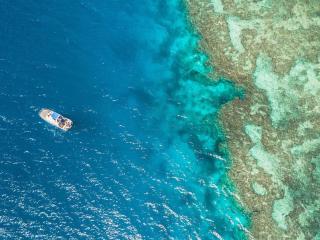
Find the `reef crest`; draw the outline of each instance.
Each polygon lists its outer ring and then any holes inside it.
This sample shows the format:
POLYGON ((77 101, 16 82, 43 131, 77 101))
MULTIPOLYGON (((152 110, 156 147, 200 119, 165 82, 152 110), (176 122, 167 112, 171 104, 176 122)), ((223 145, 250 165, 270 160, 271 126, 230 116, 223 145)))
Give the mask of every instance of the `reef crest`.
POLYGON ((214 66, 216 75, 227 77, 245 90, 244 100, 237 99, 225 105, 220 114, 220 119, 225 131, 228 149, 233 163, 229 174, 237 187, 241 202, 252 215, 252 236, 257 239, 320 239, 320 129, 320 6, 318 0, 305 1, 301 0, 281 1, 263 0, 259 1, 223 0, 187 0, 191 19, 202 37, 201 45, 210 57, 210 62, 214 66))

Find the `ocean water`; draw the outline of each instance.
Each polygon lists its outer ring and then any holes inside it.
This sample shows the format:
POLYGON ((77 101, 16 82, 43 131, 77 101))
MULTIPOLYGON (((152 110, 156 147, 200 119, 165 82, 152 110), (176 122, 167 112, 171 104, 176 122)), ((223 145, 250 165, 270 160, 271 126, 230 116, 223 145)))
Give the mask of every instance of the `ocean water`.
POLYGON ((249 226, 249 219, 237 205, 233 197, 232 188, 226 177, 226 169, 230 166, 220 147, 224 137, 216 120, 216 113, 223 104, 240 95, 239 91, 227 80, 213 81, 207 78, 207 73, 213 70, 206 63, 206 56, 200 52, 197 43, 199 39, 188 21, 185 6, 180 0, 131 1, 117 0, 65 1, 43 1, 5 0, 0 3, 0 161, 0 239, 243 239, 245 228, 249 226), (74 128, 66 134, 39 120, 38 111, 43 107, 51 108, 74 120, 74 128))

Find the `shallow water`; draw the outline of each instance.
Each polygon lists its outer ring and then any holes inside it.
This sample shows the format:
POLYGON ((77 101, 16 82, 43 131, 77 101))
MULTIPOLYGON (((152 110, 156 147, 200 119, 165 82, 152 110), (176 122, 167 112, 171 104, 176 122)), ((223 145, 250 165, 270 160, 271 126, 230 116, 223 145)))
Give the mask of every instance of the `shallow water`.
POLYGON ((184 6, 181 1, 145 1, 139 0, 132 2, 111 0, 107 1, 52 1, 30 2, 14 0, 3 2, 0 6, 1 31, 0 90, 0 157, 0 190, 1 198, 0 233, 3 239, 46 239, 51 238, 60 239, 218 239, 243 239, 243 227, 248 226, 248 219, 236 205, 232 197, 231 188, 226 182, 225 173, 228 163, 219 149, 223 136, 215 120, 220 106, 240 93, 226 80, 213 83, 205 76, 211 69, 205 65, 206 57, 197 48, 197 37, 188 23, 184 6), (75 125, 71 132, 64 133, 41 122, 36 112, 43 107, 51 108, 74 120, 75 125))

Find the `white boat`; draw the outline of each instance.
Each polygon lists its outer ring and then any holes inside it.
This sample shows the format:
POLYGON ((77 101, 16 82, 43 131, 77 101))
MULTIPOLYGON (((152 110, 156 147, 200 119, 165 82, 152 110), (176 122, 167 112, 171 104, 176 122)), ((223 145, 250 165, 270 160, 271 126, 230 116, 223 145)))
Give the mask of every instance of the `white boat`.
POLYGON ((39 115, 42 119, 50 124, 59 128, 65 131, 67 131, 71 128, 73 124, 72 120, 69 119, 65 117, 60 114, 53 111, 52 110, 43 108, 43 109, 40 110, 39 115))

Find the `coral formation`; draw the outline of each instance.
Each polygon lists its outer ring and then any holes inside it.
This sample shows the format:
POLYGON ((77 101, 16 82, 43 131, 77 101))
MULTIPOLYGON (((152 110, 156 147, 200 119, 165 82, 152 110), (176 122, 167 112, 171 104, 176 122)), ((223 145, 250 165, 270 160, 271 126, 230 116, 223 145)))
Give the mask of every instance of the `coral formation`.
POLYGON ((243 1, 239 0, 187 0, 191 20, 198 30, 202 37, 201 45, 208 54, 215 69, 215 74, 229 78, 246 91, 244 100, 237 99, 225 106, 220 113, 220 119, 225 131, 227 144, 233 164, 229 173, 236 185, 239 192, 240 200, 252 215, 252 236, 257 239, 320 239, 320 203, 319 199, 320 187, 320 24, 320 3, 316 0, 305 1, 301 0, 284 1, 258 0, 243 1))

